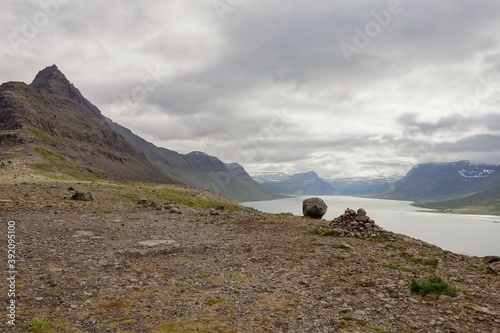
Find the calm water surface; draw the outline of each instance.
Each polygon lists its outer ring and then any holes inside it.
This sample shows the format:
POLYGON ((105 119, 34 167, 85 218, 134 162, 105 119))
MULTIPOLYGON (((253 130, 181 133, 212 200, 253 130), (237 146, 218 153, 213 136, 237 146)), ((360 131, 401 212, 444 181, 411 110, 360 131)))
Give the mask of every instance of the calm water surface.
MULTIPOLYGON (((491 216, 448 214, 425 211, 420 208, 411 206, 411 202, 342 196, 320 196, 328 206, 327 214, 322 218, 330 220, 342 214, 346 208, 356 209, 365 208, 368 214, 378 225, 387 230, 413 237, 438 246, 449 251, 475 256, 495 255, 500 256, 500 216, 491 216)), ((296 197, 269 201, 247 202, 241 204, 265 212, 272 213, 291 212, 296 215, 302 215, 302 202, 306 197, 296 197)))

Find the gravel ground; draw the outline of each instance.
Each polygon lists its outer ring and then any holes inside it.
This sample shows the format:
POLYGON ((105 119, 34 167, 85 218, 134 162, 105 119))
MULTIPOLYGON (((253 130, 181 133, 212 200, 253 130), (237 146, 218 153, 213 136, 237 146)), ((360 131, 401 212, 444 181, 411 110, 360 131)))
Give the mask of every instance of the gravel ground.
MULTIPOLYGON (((385 232, 385 237, 370 239, 346 237, 322 236, 312 231, 328 228, 329 221, 282 215, 271 215, 234 205, 215 195, 188 188, 151 186, 55 182, 17 179, 0 184, 0 218, 2 231, 1 247, 7 249, 8 221, 16 221, 16 313, 15 326, 8 325, 9 286, 4 277, 1 286, 0 332, 123 332, 379 332, 500 332, 500 276, 483 264, 481 259, 455 254, 405 236, 385 232), (459 288, 458 297, 430 295, 424 296, 410 291, 410 281, 424 279, 434 273, 459 288), (90 203, 69 201, 69 186, 94 193, 96 199, 90 203), (181 212, 170 213, 176 201, 181 212), (142 195, 148 200, 137 204, 142 195)), ((7 271, 7 250, 3 259, 7 271)))

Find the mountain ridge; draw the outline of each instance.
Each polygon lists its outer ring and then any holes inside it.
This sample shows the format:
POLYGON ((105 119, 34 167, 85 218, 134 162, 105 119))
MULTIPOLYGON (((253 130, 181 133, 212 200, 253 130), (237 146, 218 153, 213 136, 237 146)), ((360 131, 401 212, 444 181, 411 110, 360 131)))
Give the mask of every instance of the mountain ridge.
POLYGON ((331 195, 336 194, 335 190, 332 186, 322 179, 313 170, 308 172, 291 175, 279 172, 277 173, 267 173, 267 175, 271 177, 266 177, 265 173, 253 173, 252 177, 258 181, 265 188, 272 192, 284 195, 296 195, 300 196, 305 195, 331 195))
POLYGON ((24 161, 36 173, 60 177, 76 177, 83 180, 108 179, 122 181, 139 181, 171 184, 183 184, 201 188, 205 187, 228 196, 235 200, 257 200, 278 198, 253 181, 239 179, 236 175, 230 173, 225 164, 217 158, 200 152, 194 152, 184 155, 165 148, 159 148, 135 135, 131 131, 103 116, 100 110, 83 96, 79 90, 69 81, 55 64, 38 72, 31 84, 20 82, 8 82, 0 85, 0 152, 5 156, 16 156, 24 161))

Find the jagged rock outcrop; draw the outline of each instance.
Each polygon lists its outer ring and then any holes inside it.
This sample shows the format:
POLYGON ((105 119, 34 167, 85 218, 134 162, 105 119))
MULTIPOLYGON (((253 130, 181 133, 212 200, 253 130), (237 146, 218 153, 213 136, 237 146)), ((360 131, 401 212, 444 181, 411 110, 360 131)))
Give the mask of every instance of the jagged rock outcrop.
POLYGON ((14 147, 20 148, 29 156, 35 156, 29 160, 35 168, 85 180, 106 178, 121 181, 140 181, 170 183, 177 183, 163 174, 152 165, 141 152, 133 147, 119 134, 113 131, 100 112, 94 105, 84 98, 77 88, 72 84, 54 64, 39 72, 31 84, 20 82, 10 82, 0 85, 0 141, 4 152, 14 147))

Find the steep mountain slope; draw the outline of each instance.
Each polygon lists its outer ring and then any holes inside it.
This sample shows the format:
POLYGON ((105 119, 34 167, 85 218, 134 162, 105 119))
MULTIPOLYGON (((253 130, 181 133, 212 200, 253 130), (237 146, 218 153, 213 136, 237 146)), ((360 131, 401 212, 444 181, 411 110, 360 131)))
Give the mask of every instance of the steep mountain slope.
POLYGON ((421 164, 414 167, 401 179, 395 183, 391 190, 380 196, 391 199, 418 201, 433 201, 458 198, 467 196, 475 192, 483 191, 488 184, 491 176, 495 171, 496 166, 482 164, 476 165, 463 160, 459 162, 445 163, 433 163, 421 164))
POLYGON ((271 199, 279 197, 263 188, 249 177, 241 166, 236 168, 238 172, 228 170, 227 166, 217 158, 201 152, 194 152, 184 155, 168 149, 159 148, 135 135, 129 130, 104 117, 98 108, 88 101, 54 64, 39 72, 30 85, 20 82, 10 82, 0 85, 0 160, 7 160, 17 159, 17 165, 28 165, 30 172, 58 178, 75 178, 83 180, 111 179, 121 181, 134 181, 183 184, 195 187, 208 189, 226 196, 237 201, 247 201, 271 199))
POLYGON ((311 172, 297 174, 288 176, 281 174, 273 173, 269 173, 268 177, 266 177, 266 173, 254 174, 253 177, 263 186, 270 191, 285 195, 331 195, 335 194, 335 189, 330 185, 319 177, 314 171, 309 171, 311 172))
POLYGON ((456 212, 466 213, 487 214, 500 215, 500 165, 493 174, 486 179, 481 185, 482 189, 463 197, 455 199, 445 200, 430 202, 416 202, 415 205, 417 206, 436 209, 449 210, 456 212))
POLYGON ((10 82, 0 85, 0 128, 1 152, 22 159, 38 172, 54 174, 61 177, 75 177, 83 179, 93 179, 106 178, 125 181, 176 182, 160 172, 149 163, 144 155, 129 144, 118 134, 111 129, 98 109, 81 95, 81 94, 54 65, 41 70, 30 85, 20 82, 10 82))
POLYGON ((165 174, 172 178, 176 179, 183 183, 194 187, 207 189, 224 195, 236 201, 243 201, 266 200, 275 199, 279 197, 261 187, 258 183, 251 179, 243 168, 237 164, 232 164, 226 165, 216 157, 208 155, 202 152, 192 152, 188 154, 181 154, 175 151, 158 147, 133 133, 128 129, 107 119, 108 122, 113 129, 120 134, 132 145, 138 150, 142 151, 150 162, 165 174))

